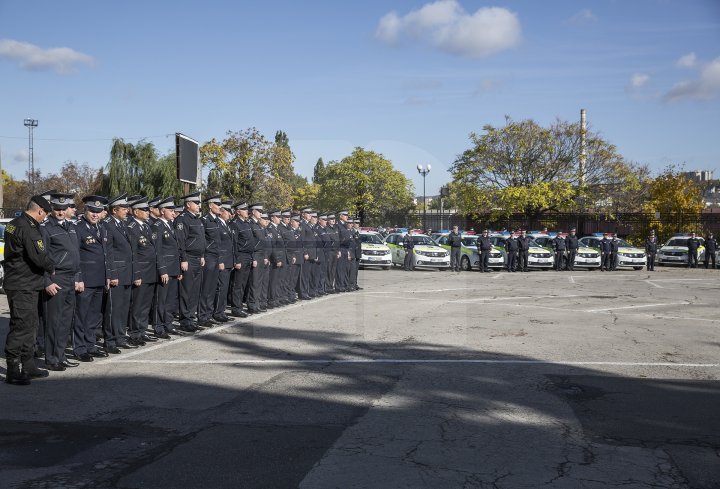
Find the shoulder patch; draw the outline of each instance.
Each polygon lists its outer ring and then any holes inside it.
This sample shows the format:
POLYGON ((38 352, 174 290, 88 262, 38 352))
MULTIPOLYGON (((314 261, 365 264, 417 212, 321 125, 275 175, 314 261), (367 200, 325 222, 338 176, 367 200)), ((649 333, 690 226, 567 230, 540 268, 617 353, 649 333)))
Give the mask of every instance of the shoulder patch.
POLYGON ((5 229, 5 233, 7 233, 14 234, 16 227, 14 224, 8 224, 5 229))
POLYGON ((36 241, 36 245, 39 251, 44 251, 44 249, 45 249, 43 240, 42 239, 36 241))
POLYGON ((129 223, 126 225, 130 228, 134 228, 136 226, 136 222, 134 221, 129 223))
POLYGON ((176 227, 177 229, 182 230, 183 228, 183 223, 181 222, 176 225, 176 227))

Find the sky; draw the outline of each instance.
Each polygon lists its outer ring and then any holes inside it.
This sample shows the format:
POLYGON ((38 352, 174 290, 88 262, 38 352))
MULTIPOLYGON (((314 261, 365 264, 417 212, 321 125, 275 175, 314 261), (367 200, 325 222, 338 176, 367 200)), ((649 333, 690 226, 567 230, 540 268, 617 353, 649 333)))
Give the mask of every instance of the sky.
POLYGON ((34 165, 44 173, 57 172, 66 160, 100 167, 107 164, 113 137, 154 142, 161 155, 174 150, 174 132, 181 132, 201 142, 254 126, 271 140, 278 129, 288 133, 297 172, 310 178, 316 160, 340 160, 358 146, 381 153, 414 182, 417 195, 422 195, 423 181, 415 166, 433 165, 426 179, 426 195, 433 195, 452 178, 448 170, 457 156, 470 147, 469 133, 481 133, 484 125, 503 126, 506 116, 549 124, 558 119, 576 122, 585 107, 590 128, 615 145, 626 160, 648 165, 656 174, 672 163, 688 170, 712 170, 720 178, 720 129, 720 0, 475 1, 457 0, 273 1, 115 1, 0 0, 0 152, 3 168, 16 178, 24 178, 28 165, 28 132, 22 120, 35 118, 34 165))

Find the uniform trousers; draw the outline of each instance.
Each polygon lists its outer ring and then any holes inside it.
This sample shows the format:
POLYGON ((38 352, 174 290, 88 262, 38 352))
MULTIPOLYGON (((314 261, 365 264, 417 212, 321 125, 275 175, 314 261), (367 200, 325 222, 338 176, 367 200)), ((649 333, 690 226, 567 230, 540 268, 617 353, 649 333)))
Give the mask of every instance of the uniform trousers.
POLYGON ((259 304, 261 308, 265 308, 268 303, 269 286, 270 268, 271 268, 270 264, 265 264, 263 263, 259 264, 257 268, 260 272, 261 281, 260 283, 259 304))
POLYGON ((697 250, 693 250, 688 252, 688 268, 696 268, 698 265, 698 254, 697 250))
POLYGON ((359 271, 360 258, 353 257, 351 264, 350 272, 349 285, 350 285, 349 290, 355 290, 358 286, 358 282, 357 284, 359 271))
MULTIPOLYGON (((655 253, 649 253, 647 254, 646 265, 647 271, 654 271, 655 255, 655 253)), ((713 261, 713 269, 714 267, 714 259, 713 261)))
POLYGON ((101 287, 86 287, 82 293, 76 295, 76 299, 75 314, 73 328, 73 349, 75 356, 79 356, 83 354, 97 351, 96 342, 96 338, 98 326, 102 324, 102 311, 105 288, 101 287))
POLYGON ((565 251, 563 250, 559 250, 555 251, 555 270, 559 271, 564 269, 565 267, 565 251))
POLYGON ((520 250, 518 253, 518 269, 527 272, 528 270, 529 251, 527 250, 520 250))
POLYGON ((461 271, 461 247, 451 247, 450 259, 451 265, 451 271, 461 271))
POLYGON ((611 254, 607 252, 603 252, 601 255, 601 270, 609 270, 611 267, 611 254))
POLYGON ((573 249, 567 251, 567 269, 571 271, 574 271, 574 266, 577 250, 573 249))
POLYGON ((154 294, 156 284, 143 282, 138 286, 133 286, 131 294, 132 301, 131 306, 129 333, 130 337, 134 339, 139 339, 146 334, 148 323, 149 312, 154 294))
POLYGON ((481 272, 484 272, 489 271, 489 256, 491 252, 490 250, 481 250, 480 253, 480 265, 479 267, 481 272))
POLYGON ((710 262, 712 262, 712 266, 711 264, 712 269, 716 269, 716 261, 715 252, 707 252, 706 250, 704 257, 704 265, 706 269, 709 267, 710 262))
POLYGON ((44 301, 45 323, 45 364, 55 364, 60 363, 66 360, 65 350, 72 327, 73 317, 75 308, 76 294, 74 287, 64 286, 53 297, 45 293, 44 301))
POLYGON ((301 269, 300 282, 300 295, 306 297, 312 295, 312 277, 314 261, 310 260, 303 260, 301 269))
POLYGON ((178 276, 169 276, 167 284, 158 283, 155 290, 157 307, 157 321, 154 325, 154 329, 157 334, 165 333, 174 329, 173 324, 174 315, 178 312, 178 295, 179 283, 178 276))
POLYGON ((103 322, 103 331, 105 347, 115 347, 119 345, 125 344, 127 340, 126 335, 130 309, 131 293, 131 289, 130 285, 118 285, 109 289, 105 308, 103 322))
POLYGON ((506 255, 507 259, 507 271, 512 272, 516 271, 517 267, 517 252, 515 251, 508 251, 506 255))
POLYGON ((226 268, 220 271, 219 270, 217 290, 215 294, 215 299, 213 316, 223 318, 226 316, 226 312, 228 297, 228 292, 232 268, 226 268))
POLYGON ((202 281, 202 269, 199 258, 192 257, 188 257, 188 270, 183 273, 183 278, 180 282, 179 287, 179 302, 180 324, 184 326, 191 325, 197 318, 197 314, 200 297, 202 281))
POLYGON ((325 284, 326 290, 335 290, 335 282, 337 267, 337 250, 330 250, 326 255, 327 267, 326 272, 326 282, 325 284))
POLYGON ((5 290, 10 312, 9 331, 6 339, 5 352, 8 362, 18 360, 24 363, 31 360, 33 356, 33 347, 37 332, 39 318, 38 314, 41 294, 41 290, 5 290))
MULTIPOLYGON (((320 285, 321 273, 322 270, 320 258, 318 258, 312 262, 311 271, 311 277, 310 288, 311 294, 316 296, 320 295, 320 291, 321 283, 320 285)), ((318 257, 322 257, 323 251, 318 251, 318 257)))
POLYGON ((230 303, 232 308, 236 312, 242 310, 244 301, 245 301, 252 269, 252 255, 248 254, 241 254, 237 261, 242 267, 238 270, 233 270, 232 277, 231 291, 230 295, 231 299, 230 303))
POLYGON ((251 269, 247 297, 247 301, 248 309, 253 312, 258 312, 262 302, 262 292, 263 282, 264 266, 262 258, 257 261, 257 266, 251 269))
POLYGON ((213 316, 215 308, 215 299, 218 285, 219 271, 218 266, 220 257, 212 255, 206 255, 205 260, 205 264, 202 270, 202 283, 200 291, 198 310, 198 320, 203 321, 209 320, 213 316))
POLYGON ((282 284, 283 275, 285 266, 278 266, 276 262, 268 266, 269 268, 268 298, 267 299, 269 303, 275 306, 279 305, 279 301, 283 298, 282 284))
POLYGON ((347 279, 349 272, 349 268, 348 253, 347 249, 340 249, 340 256, 337 260, 336 270, 335 287, 335 291, 344 291, 348 289, 347 279))

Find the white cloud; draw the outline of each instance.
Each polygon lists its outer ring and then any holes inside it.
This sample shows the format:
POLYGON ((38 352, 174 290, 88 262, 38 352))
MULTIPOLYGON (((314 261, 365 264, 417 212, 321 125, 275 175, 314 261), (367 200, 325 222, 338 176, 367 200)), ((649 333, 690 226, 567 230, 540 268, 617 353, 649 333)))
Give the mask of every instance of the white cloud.
POLYGON ((597 18, 594 14, 589 7, 581 10, 570 18, 568 21, 573 24, 580 24, 590 22, 597 20, 597 18))
POLYGON ((26 150, 21 150, 13 154, 12 160, 15 162, 27 162, 28 160, 28 151, 26 150))
POLYGON ((388 44, 394 44, 404 37, 422 40, 445 52, 476 58, 485 57, 518 45, 521 40, 521 26, 516 14, 506 9, 497 7, 484 7, 471 14, 465 11, 456 0, 438 0, 402 16, 392 11, 381 18, 375 33, 376 38, 388 44))
POLYGON ((648 74, 640 73, 635 73, 630 77, 629 87, 632 89, 638 89, 645 85, 649 81, 650 77, 648 74))
POLYGON ((682 56, 677 60, 676 65, 679 68, 692 68, 696 66, 697 62, 697 58, 694 52, 692 52, 682 56))
POLYGON ((701 69, 698 79, 684 80, 677 83, 664 95, 663 99, 668 102, 687 99, 694 100, 709 100, 717 97, 720 93, 720 57, 706 64, 701 69))
POLYGON ((76 71, 76 65, 81 64, 86 64, 91 65, 94 61, 92 57, 69 48, 64 47, 44 49, 32 44, 8 39, 0 40, 0 59, 4 59, 17 61, 21 68, 32 71, 37 71, 52 70, 60 74, 69 74, 76 71))

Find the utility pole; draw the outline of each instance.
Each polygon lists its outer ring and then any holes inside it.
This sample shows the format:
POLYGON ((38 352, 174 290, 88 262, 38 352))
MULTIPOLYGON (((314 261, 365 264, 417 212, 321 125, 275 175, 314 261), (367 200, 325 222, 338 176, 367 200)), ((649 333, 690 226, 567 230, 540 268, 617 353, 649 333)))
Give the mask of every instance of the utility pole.
POLYGON ((28 160, 29 164, 28 169, 29 174, 28 177, 28 182, 30 189, 32 195, 34 195, 35 189, 34 162, 33 129, 38 126, 38 120, 29 118, 24 120, 24 125, 28 127, 29 133, 29 149, 28 160))

